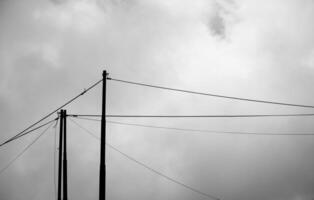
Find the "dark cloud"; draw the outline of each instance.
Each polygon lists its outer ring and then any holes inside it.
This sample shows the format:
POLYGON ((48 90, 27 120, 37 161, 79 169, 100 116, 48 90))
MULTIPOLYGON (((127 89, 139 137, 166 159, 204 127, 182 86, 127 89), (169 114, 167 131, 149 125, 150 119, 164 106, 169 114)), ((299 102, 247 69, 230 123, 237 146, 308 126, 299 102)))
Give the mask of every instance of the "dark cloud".
POLYGON ((217 14, 218 15, 216 15, 210 19, 209 26, 210 29, 214 35, 219 35, 217 36, 224 37, 225 35, 225 25, 222 17, 217 14))
POLYGON ((69 1, 67 0, 50 0, 51 2, 57 5, 63 4, 69 1))

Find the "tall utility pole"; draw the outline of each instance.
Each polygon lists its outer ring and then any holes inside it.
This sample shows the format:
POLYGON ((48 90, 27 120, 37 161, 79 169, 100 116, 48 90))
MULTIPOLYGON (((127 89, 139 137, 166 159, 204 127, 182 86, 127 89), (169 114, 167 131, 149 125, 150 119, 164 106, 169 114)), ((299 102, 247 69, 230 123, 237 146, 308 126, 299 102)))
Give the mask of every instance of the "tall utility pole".
POLYGON ((59 141, 59 145, 58 174, 58 200, 66 200, 68 199, 67 192, 67 153, 66 142, 67 144, 66 137, 66 116, 67 118, 66 110, 61 110, 60 113, 60 128, 59 141), (61 198, 62 188, 63 185, 63 198, 61 198))
POLYGON ((103 75, 102 73, 103 79, 102 99, 102 110, 101 129, 101 135, 100 154, 100 171, 99 190, 99 200, 105 200, 106 198, 106 150, 106 124, 106 85, 107 75, 108 75, 106 71, 103 71, 103 75))

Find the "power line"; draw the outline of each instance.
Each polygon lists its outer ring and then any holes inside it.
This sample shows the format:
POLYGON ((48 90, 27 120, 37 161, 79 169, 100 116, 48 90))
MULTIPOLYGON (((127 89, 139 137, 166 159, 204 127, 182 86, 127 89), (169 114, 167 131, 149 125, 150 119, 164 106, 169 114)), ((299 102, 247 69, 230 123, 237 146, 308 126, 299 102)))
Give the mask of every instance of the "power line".
POLYGON ((255 102, 257 103, 272 104, 286 106, 297 107, 310 108, 314 108, 314 106, 310 105, 299 104, 295 104, 282 102, 272 101, 255 99, 245 98, 240 97, 228 96, 210 93, 199 92, 195 91, 187 90, 180 89, 167 87, 154 85, 136 82, 129 81, 118 79, 112 78, 108 78, 108 80, 130 84, 148 87, 161 89, 179 92, 187 93, 205 96, 209 96, 213 97, 229 99, 243 101, 255 102))
POLYGON ((203 192, 188 185, 184 183, 178 181, 173 178, 170 177, 150 167, 142 162, 141 162, 125 153, 121 151, 117 148, 109 144, 107 144, 107 146, 124 156, 128 159, 138 164, 156 174, 164 178, 181 186, 194 192, 202 195, 207 197, 211 199, 219 200, 221 199, 217 197, 207 193, 203 192))
MULTIPOLYGON (((106 115, 106 117, 111 118, 249 118, 268 117, 310 117, 314 116, 314 114, 312 113, 298 113, 296 114, 246 114, 226 115, 123 115, 117 114, 119 115, 106 115)), ((101 115, 85 114, 71 114, 66 116, 75 117, 102 117, 101 115)))
MULTIPOLYGON (((106 122, 113 124, 123 125, 130 126, 140 127, 149 128, 159 129, 170 130, 181 131, 199 133, 205 133, 224 134, 244 135, 256 135, 275 136, 313 136, 314 134, 314 133, 280 133, 276 132, 272 133, 260 132, 249 132, 233 131, 229 131, 211 130, 197 129, 183 128, 173 127, 159 126, 143 124, 133 123, 127 123, 123 122, 111 121, 107 120, 106 122)), ((86 118, 79 117, 76 119, 82 119, 86 120, 97 121, 99 122, 101 120, 86 118)))
POLYGON ((74 119, 69 118, 71 122, 72 122, 82 129, 91 136, 95 138, 96 139, 100 140, 100 137, 96 136, 95 134, 84 127, 80 125, 80 124, 73 120, 74 119))
POLYGON ((314 114, 265 114, 257 115, 259 114, 253 115, 255 114, 251 115, 108 115, 105 117, 120 118, 242 118, 261 117, 289 117, 314 116, 314 114))
POLYGON ((25 129, 17 134, 7 141, 1 144, 0 147, 12 140, 16 139, 26 131, 33 127, 39 123, 46 119, 59 110, 72 102, 93 88, 101 82, 102 82, 103 79, 101 79, 86 89, 82 92, 71 99, 69 100, 65 103, 49 113, 36 122, 29 126, 25 129))
POLYGON ((41 133, 29 144, 14 158, 4 167, 0 170, 0 175, 8 168, 20 157, 36 142, 45 132, 46 134, 46 132, 52 125, 52 123, 50 122, 51 124, 41 133))
MULTIPOLYGON (((119 153, 128 159, 147 169, 156 174, 166 179, 183 187, 194 192, 204 196, 211 199, 219 200, 221 199, 213 195, 203 192, 177 180, 166 175, 156 170, 149 166, 138 160, 119 150, 119 149, 108 143, 106 143, 107 146, 115 151, 119 153)), ((99 140, 100 138, 90 131, 73 120, 70 120, 73 122, 79 127, 87 133, 93 137, 99 140)))
POLYGON ((39 126, 35 128, 25 132, 17 136, 15 136, 0 144, 0 147, 19 138, 28 134, 44 126, 46 126, 46 125, 51 123, 52 122, 57 120, 58 118, 54 119, 50 121, 49 121, 46 123, 39 126))
POLYGON ((57 198, 57 191, 56 176, 56 159, 57 143, 57 128, 58 120, 57 120, 55 125, 54 128, 55 129, 54 134, 54 138, 53 153, 54 158, 53 159, 53 174, 54 190, 54 199, 56 200, 57 198))

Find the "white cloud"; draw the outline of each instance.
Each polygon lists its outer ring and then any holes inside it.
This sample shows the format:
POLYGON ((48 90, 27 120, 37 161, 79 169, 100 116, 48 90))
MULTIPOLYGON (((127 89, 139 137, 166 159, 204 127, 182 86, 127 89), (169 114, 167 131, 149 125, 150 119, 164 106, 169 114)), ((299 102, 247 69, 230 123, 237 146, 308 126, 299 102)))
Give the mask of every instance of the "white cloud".
POLYGON ((46 42, 48 43, 33 43, 22 45, 21 44, 20 48, 26 51, 22 52, 21 51, 19 56, 18 54, 17 57, 22 56, 35 55, 44 61, 47 65, 51 67, 58 68, 61 66, 60 55, 60 48, 56 45, 58 44, 49 42, 51 43, 46 42))
POLYGON ((60 5, 53 6, 44 10, 40 9, 34 10, 33 15, 34 19, 38 20, 42 20, 47 23, 51 23, 55 25, 62 30, 69 29, 73 28, 81 33, 87 34, 92 32, 97 31, 104 21, 105 17, 103 12, 99 6, 98 7, 95 1, 89 1, 81 0, 79 1, 69 1, 64 3, 60 5))
POLYGON ((305 56, 303 62, 304 65, 312 69, 314 68, 314 50, 313 50, 306 55, 305 56))

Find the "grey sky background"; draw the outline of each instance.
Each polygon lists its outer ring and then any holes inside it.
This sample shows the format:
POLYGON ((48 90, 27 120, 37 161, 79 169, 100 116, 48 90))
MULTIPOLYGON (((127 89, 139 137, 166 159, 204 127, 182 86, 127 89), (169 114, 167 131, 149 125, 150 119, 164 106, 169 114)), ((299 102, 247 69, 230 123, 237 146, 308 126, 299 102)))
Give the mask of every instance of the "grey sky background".
MULTIPOLYGON (((101 78, 102 70, 106 69, 111 77, 172 87, 234 96, 314 105, 314 96, 312 92, 314 81, 314 2, 310 0, 230 0, 212 1, 198 0, 194 1, 182 0, 161 1, 147 0, 78 0, 30 1, 2 0, 0 4, 0 141, 4 141, 101 78)), ((108 124, 108 142, 142 162, 180 181, 225 200, 312 200, 314 196, 314 143, 313 136, 259 136, 211 134, 195 134, 108 124)), ((107 110, 109 114, 256 114, 283 113, 314 113, 313 109, 295 108, 234 101, 183 94, 134 86, 108 81, 107 110)), ((51 128, 36 144, 0 176, 0 200, 30 199, 35 200, 54 199, 53 164, 55 129, 51 128)), ((126 159, 108 148, 108 177, 107 181, 108 199, 120 199, 184 200, 205 198, 170 182, 126 159)), ((98 199, 99 142, 85 133, 69 120, 68 125, 69 199, 98 199)), ((234 131, 305 133, 314 133, 313 117, 305 118, 227 119, 120 119, 124 122, 188 128, 234 131)), ((66 108, 69 113, 100 114, 101 102, 101 85, 66 108)), ((4 166, 40 132, 37 132, 0 148, 0 169, 4 166)), ((75 120, 99 135, 100 123, 75 120)))

